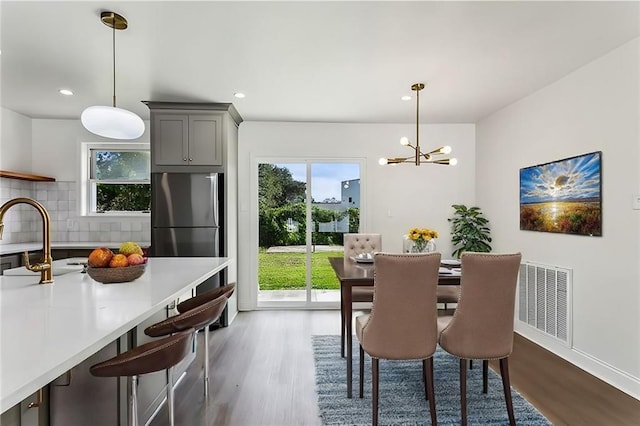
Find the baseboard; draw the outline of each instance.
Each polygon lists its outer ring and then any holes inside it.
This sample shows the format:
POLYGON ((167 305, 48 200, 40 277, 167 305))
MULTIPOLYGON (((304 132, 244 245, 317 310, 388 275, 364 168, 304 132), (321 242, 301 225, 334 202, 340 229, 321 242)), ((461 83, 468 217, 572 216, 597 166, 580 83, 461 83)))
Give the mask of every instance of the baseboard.
POLYGON ((525 327, 520 327, 516 324, 516 332, 525 338, 539 345, 545 349, 560 357, 590 374, 638 400, 640 400, 640 378, 631 375, 576 348, 569 348, 562 343, 532 329, 525 327))

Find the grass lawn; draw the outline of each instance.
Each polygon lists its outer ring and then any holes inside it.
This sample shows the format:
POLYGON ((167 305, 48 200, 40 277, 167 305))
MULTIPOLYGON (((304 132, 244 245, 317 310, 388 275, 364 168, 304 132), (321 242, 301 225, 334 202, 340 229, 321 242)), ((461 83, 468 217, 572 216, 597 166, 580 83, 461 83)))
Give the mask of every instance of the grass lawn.
MULTIPOLYGON (((263 248, 259 252, 258 275, 260 290, 304 289, 306 277, 306 253, 267 253, 263 248)), ((339 289, 339 283, 328 260, 329 257, 343 257, 343 250, 334 252, 316 252, 311 254, 312 270, 312 289, 339 289)))

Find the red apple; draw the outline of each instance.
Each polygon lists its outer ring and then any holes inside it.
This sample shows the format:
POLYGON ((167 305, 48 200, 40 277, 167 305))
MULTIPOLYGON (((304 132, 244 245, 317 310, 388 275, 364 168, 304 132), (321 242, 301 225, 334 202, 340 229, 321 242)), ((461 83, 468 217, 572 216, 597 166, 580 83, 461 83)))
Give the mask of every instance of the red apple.
POLYGON ((144 258, 140 254, 134 253, 135 254, 131 254, 127 257, 129 265, 131 266, 143 264, 145 262, 144 258))

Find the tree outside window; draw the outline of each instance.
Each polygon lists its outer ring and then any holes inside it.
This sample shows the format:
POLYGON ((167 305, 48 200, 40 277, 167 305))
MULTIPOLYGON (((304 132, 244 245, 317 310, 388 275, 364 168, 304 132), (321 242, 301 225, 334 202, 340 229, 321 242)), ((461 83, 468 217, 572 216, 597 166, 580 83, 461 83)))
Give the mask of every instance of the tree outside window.
POLYGON ((91 210, 98 213, 121 212, 149 212, 151 207, 150 162, 150 150, 128 150, 90 149, 91 162, 90 167, 91 210))

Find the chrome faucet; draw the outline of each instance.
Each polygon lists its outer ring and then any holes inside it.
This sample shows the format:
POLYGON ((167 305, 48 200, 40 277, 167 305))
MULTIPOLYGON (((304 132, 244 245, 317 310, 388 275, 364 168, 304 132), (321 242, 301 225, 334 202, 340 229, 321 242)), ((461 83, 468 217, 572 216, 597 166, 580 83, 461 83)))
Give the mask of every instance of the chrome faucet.
POLYGON ((4 227, 3 218, 6 212, 13 206, 17 204, 28 204, 36 208, 42 217, 43 225, 43 257, 41 262, 31 265, 29 261, 28 251, 24 253, 25 266, 28 270, 41 273, 40 284, 46 284, 53 283, 52 262, 50 236, 50 217, 44 206, 38 202, 32 199, 24 197, 19 197, 9 200, 0 207, 0 239, 2 239, 2 234, 4 227))

